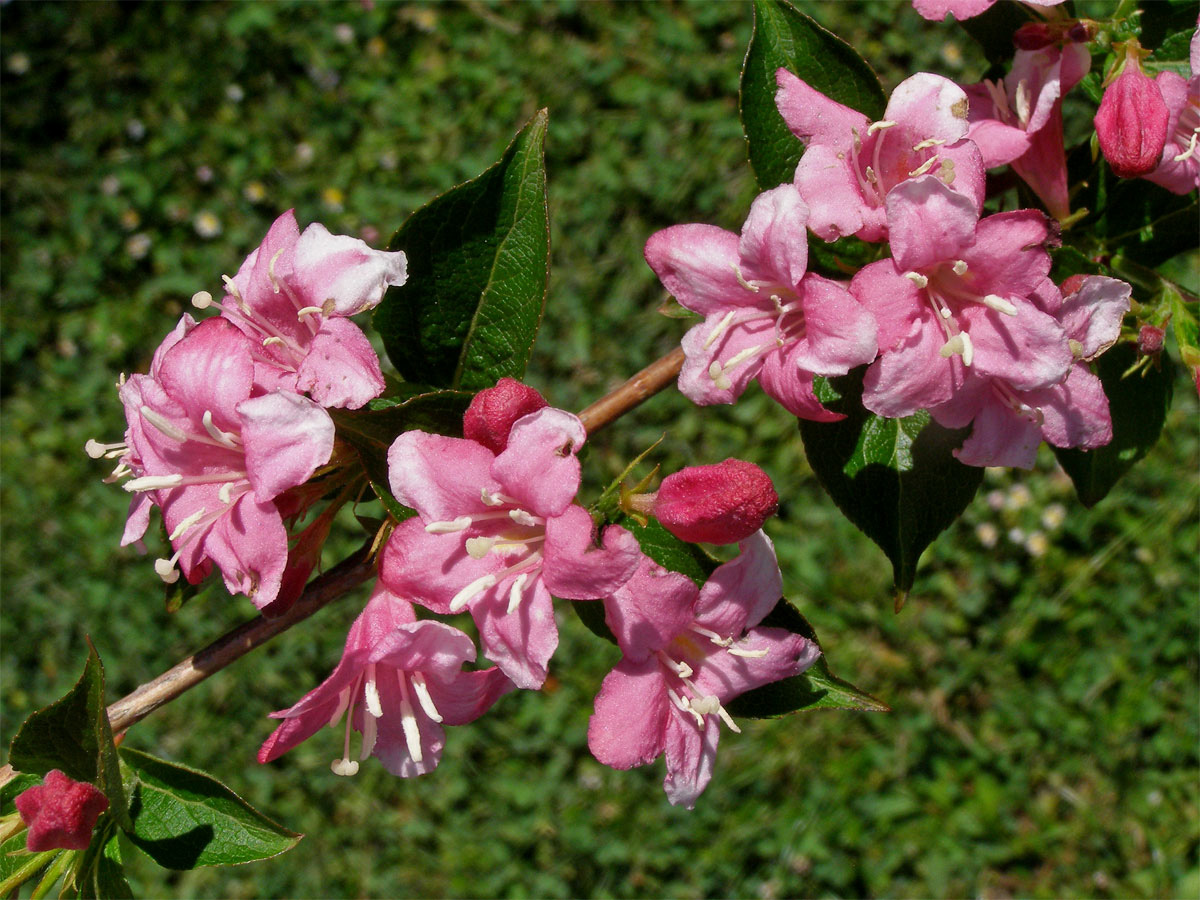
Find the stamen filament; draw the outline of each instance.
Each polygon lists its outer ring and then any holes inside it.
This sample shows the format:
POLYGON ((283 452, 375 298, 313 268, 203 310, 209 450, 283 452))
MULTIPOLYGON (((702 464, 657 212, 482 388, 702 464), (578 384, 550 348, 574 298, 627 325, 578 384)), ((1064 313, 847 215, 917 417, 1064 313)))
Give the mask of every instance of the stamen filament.
POLYGON ((409 676, 412 687, 423 710, 427 716, 435 722, 441 723, 443 719, 433 701, 423 674, 419 672, 412 672, 409 676))

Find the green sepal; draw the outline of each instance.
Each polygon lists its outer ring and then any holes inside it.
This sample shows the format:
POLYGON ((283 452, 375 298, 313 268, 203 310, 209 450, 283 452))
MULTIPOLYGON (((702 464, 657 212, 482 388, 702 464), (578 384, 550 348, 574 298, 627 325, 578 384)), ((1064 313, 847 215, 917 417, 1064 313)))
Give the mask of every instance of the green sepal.
POLYGON ((549 275, 549 224, 543 151, 548 119, 546 110, 539 111, 515 138, 499 161, 475 179, 455 187, 412 214, 394 236, 388 248, 405 250, 408 260, 407 283, 390 289, 374 315, 374 324, 381 335, 390 360, 405 379, 444 388, 484 389, 504 376, 522 378, 542 316, 549 275))
POLYGON ((124 872, 119 843, 120 831, 113 822, 102 819, 98 825, 92 842, 82 855, 74 869, 71 883, 65 887, 61 896, 70 896, 86 900, 132 900, 133 894, 124 872))

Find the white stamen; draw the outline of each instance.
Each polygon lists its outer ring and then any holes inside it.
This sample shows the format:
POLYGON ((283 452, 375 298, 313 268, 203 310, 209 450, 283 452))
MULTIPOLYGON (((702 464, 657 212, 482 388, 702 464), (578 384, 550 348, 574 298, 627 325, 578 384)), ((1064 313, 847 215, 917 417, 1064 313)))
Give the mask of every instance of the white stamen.
POLYGON ((731 266, 735 274, 736 279, 741 286, 746 289, 753 292, 757 292, 761 289, 759 286, 746 280, 740 270, 739 266, 735 263, 730 263, 731 266))
POLYGON ((465 549, 470 557, 477 560, 482 559, 489 553, 498 539, 497 537, 476 537, 465 540, 465 549))
POLYGON ((177 540, 189 529, 204 517, 206 513, 205 509, 201 508, 181 521, 171 533, 168 539, 172 542, 177 540))
POLYGON ((277 294, 281 292, 281 287, 277 279, 275 272, 275 266, 277 261, 284 251, 282 247, 272 257, 269 263, 268 270, 268 275, 273 287, 273 291, 277 294))
POLYGON ((418 701, 426 715, 435 722, 441 723, 443 720, 431 697, 423 674, 419 672, 412 672, 409 677, 418 701))
POLYGON ((726 709, 722 706, 718 705, 717 713, 725 724, 735 733, 741 733, 740 727, 735 723, 726 709))
POLYGON ((929 138, 924 140, 923 140, 913 146, 913 151, 916 152, 935 146, 941 145, 945 143, 945 139, 929 138))
POLYGON ((708 373, 717 388, 723 390, 727 390, 732 387, 732 383, 724 373, 719 362, 715 361, 708 367, 708 373))
POLYGON ((234 297, 241 305, 242 302, 242 298, 239 290, 233 279, 226 275, 222 275, 222 280, 228 293, 234 297))
POLYGON ((202 418, 202 423, 205 429, 212 438, 219 443, 232 449, 237 449, 239 444, 235 435, 231 433, 223 431, 214 424, 211 410, 206 410, 202 418))
POLYGON ((878 178, 875 171, 870 165, 865 168, 865 178, 870 184, 875 185, 878 183, 878 178))
POLYGON ((263 340, 262 345, 266 347, 274 345, 284 346, 286 342, 280 337, 274 335, 263 340))
POLYGON ((145 476, 133 479, 125 483, 123 487, 128 493, 169 488, 180 485, 183 481, 183 476, 179 474, 158 476, 145 476))
POLYGON ((490 506, 499 506, 507 504, 515 505, 518 501, 499 492, 492 492, 486 487, 481 489, 481 499, 484 504, 490 506))
POLYGON ((1193 132, 1188 144, 1187 150, 1172 158, 1172 161, 1179 162, 1187 160, 1196 154, 1198 139, 1200 139, 1200 128, 1192 131, 1193 132))
POLYGON ((213 302, 213 298, 210 292, 201 289, 192 295, 191 302, 194 307, 201 310, 209 308, 213 302))
POLYGON ((709 695, 696 698, 690 701, 691 708, 702 715, 715 714, 721 707, 719 700, 716 696, 709 695))
POLYGON ((521 573, 514 580, 509 592, 509 601, 506 613, 511 614, 517 610, 523 598, 523 589, 528 579, 528 573, 521 573))
POLYGON ((1073 357, 1078 358, 1082 357, 1083 351, 1084 349, 1082 343, 1074 339, 1068 339, 1068 345, 1073 357))
POLYGON ((335 759, 331 764, 331 770, 336 774, 340 776, 348 777, 356 775, 359 769, 359 762, 348 759, 335 759))
POLYGON ((763 347, 751 347, 744 349, 736 354, 727 361, 722 368, 723 372, 727 373, 743 362, 761 353, 763 347))
POLYGON ((103 483, 114 483, 127 476, 132 474, 132 469, 122 460, 106 478, 102 479, 103 483))
POLYGON ((988 307, 1005 315, 1013 316, 1017 316, 1017 308, 1008 300, 995 294, 990 294, 981 298, 981 302, 988 307))
POLYGON ((938 310, 940 316, 944 319, 948 319, 952 317, 952 312, 948 306, 941 306, 938 310))
POLYGON ((163 416, 147 406, 142 406, 139 411, 144 419, 166 436, 179 442, 185 442, 189 436, 163 416))
POLYGON ((941 347, 939 352, 941 357, 948 358, 956 354, 960 354, 964 352, 964 346, 963 333, 961 332, 952 337, 941 347))
POLYGON ((1015 93, 1015 101, 1016 111, 1019 123, 1024 128, 1028 124, 1031 112, 1030 105, 1031 95, 1028 83, 1025 79, 1021 79, 1018 84, 1015 93))
POLYGON ((724 637, 711 630, 699 626, 693 625, 691 630, 707 638, 715 644, 722 647, 729 647, 733 641, 731 637, 724 637))
POLYGON ((703 344, 703 349, 708 349, 722 335, 729 325, 735 314, 735 310, 729 310, 722 318, 715 327, 703 344))
POLYGON ((869 136, 878 131, 893 127, 898 123, 894 121, 885 120, 881 120, 872 123, 867 130, 867 135, 869 136))
POLYGON ((346 711, 350 701, 351 687, 347 686, 339 694, 338 702, 328 724, 331 728, 336 727, 339 722, 346 711))
POLYGON ((943 159, 938 171, 937 176, 946 186, 952 186, 955 180, 956 175, 954 163, 953 159, 943 159))
POLYGON ((768 653, 767 649, 755 650, 750 650, 734 647, 730 647, 727 651, 731 654, 739 657, 756 659, 765 657, 768 653))
POLYGON ((232 501, 232 492, 235 486, 234 482, 230 481, 222 485, 218 492, 218 498, 222 504, 229 505, 232 501))
POLYGON ((178 580, 180 573, 175 567, 175 556, 170 559, 157 559, 154 564, 154 568, 156 572, 163 581, 168 584, 173 584, 178 580))
POLYGON ((973 357, 973 344, 969 335, 965 330, 961 334, 963 347, 962 354, 963 362, 964 366, 969 367, 972 365, 973 357))
POLYGON ((539 520, 529 512, 519 508, 509 511, 509 517, 517 524, 529 527, 533 527, 539 524, 539 520))
POLYGON ((939 158, 936 155, 928 159, 916 169, 911 171, 908 173, 909 177, 916 178, 926 173, 935 165, 939 162, 939 158))
POLYGON ((368 664, 365 671, 364 692, 365 703, 368 711, 374 718, 382 718, 383 712, 376 679, 376 664, 368 664))
POLYGON ((922 289, 926 288, 928 284, 928 277, 915 271, 912 271, 904 273, 904 277, 912 281, 917 288, 922 289))
POLYGON ((298 310, 297 315, 298 320, 303 320, 306 316, 316 314, 322 314, 323 310, 322 307, 316 306, 308 306, 310 307, 305 307, 298 310))
POLYGON ((471 516, 461 516, 451 520, 434 522, 430 523, 425 526, 425 532, 432 534, 444 534, 461 532, 471 525, 472 521, 471 516))
POLYGON ((409 695, 408 687, 403 673, 397 673, 401 691, 401 723, 409 753, 414 763, 420 764, 423 760, 419 726, 415 717, 409 695))
POLYGON ((961 277, 968 271, 968 265, 965 260, 960 259, 955 261, 952 267, 955 274, 961 277))
POLYGON ((498 580, 494 575, 488 574, 473 581, 457 593, 452 599, 449 605, 450 612, 455 613, 461 611, 474 596, 494 586, 498 580))
POLYGON ((674 705, 681 710, 690 714, 695 718, 698 727, 703 728, 704 724, 703 717, 692 708, 687 698, 682 698, 672 690, 668 689, 668 694, 674 705))
POLYGON ((117 449, 123 452, 127 449, 125 443, 103 444, 93 439, 89 439, 85 445, 85 451, 90 458, 95 459, 99 459, 104 456, 117 449))
POLYGON ((363 717, 362 726, 362 744, 359 756, 359 760, 365 760, 370 756, 376 743, 378 731, 378 719, 373 715, 367 715, 363 717))

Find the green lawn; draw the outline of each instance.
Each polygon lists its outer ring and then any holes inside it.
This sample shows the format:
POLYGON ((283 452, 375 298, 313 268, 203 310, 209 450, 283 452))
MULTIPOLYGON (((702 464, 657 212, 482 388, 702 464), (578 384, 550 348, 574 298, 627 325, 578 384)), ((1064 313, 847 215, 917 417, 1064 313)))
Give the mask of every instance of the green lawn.
MULTIPOLYGON (((1165 440, 1093 511, 1082 510, 1048 453, 1035 473, 989 473, 975 503, 927 555, 907 607, 894 615, 885 556, 838 514, 805 463, 794 420, 755 390, 736 406, 699 409, 669 390, 596 439, 584 455, 585 500, 660 435, 663 471, 738 454, 766 467, 785 502, 767 529, 778 547, 787 590, 816 627, 833 670, 892 705, 891 714, 810 713, 724 733, 713 782, 693 812, 670 807, 661 791, 662 765, 618 773, 595 763, 585 745, 593 694, 618 655, 565 610, 553 681, 543 693, 508 696, 477 724, 452 730, 440 769, 419 781, 395 780, 372 761, 352 780, 329 772, 341 739, 326 731, 268 768, 253 762, 273 710, 288 706, 332 668, 362 595, 333 606, 131 729, 129 745, 211 771, 268 814, 308 836, 293 853, 253 866, 167 874, 130 849, 131 878, 138 896, 1018 896, 1183 897, 1200 895, 1200 622, 1197 395, 1181 376, 1165 440)), ((186 4, 16 3, 0 7, 3 362, 1 731, 5 744, 28 713, 61 695, 79 675, 89 634, 103 657, 115 698, 254 612, 218 590, 171 616, 148 558, 117 548, 128 499, 82 451, 87 439, 116 440, 125 427, 113 384, 121 372, 140 370, 197 289, 217 290, 282 209, 381 244, 415 207, 487 167, 537 108, 551 111, 547 153, 554 262, 546 318, 528 377, 557 406, 577 410, 677 344, 685 324, 657 313, 665 295, 640 254, 654 229, 695 220, 737 229, 754 194, 737 116, 738 73, 752 18, 743 3, 186 4)), ((971 82, 985 69, 966 36, 889 3, 815 3, 804 8, 872 60, 887 89, 919 67, 971 82)), ((331 548, 330 563, 355 540, 348 529, 331 548)))

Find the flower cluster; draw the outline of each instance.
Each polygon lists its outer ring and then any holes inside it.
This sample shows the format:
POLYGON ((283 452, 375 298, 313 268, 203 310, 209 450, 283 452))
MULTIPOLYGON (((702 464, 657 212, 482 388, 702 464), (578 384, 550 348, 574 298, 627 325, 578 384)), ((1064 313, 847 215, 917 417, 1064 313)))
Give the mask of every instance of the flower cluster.
MULTIPOLYGON (((1031 467, 1039 442, 1089 450, 1112 440, 1108 399, 1087 364, 1116 341, 1130 303, 1129 285, 1097 275, 1058 286, 1049 277, 1062 223, 1072 220, 1062 122, 1062 96, 1082 79, 1090 67, 1090 26, 1050 13, 1018 32, 1012 70, 1002 81, 960 86, 941 76, 918 72, 896 87, 879 122, 832 100, 784 68, 777 71, 776 105, 789 130, 806 146, 791 182, 766 191, 753 202, 740 235, 701 224, 675 225, 649 237, 644 257, 672 296, 704 319, 684 336, 680 390, 697 404, 731 403, 756 379, 766 393, 799 418, 825 422, 842 418, 817 401, 813 379, 865 367, 862 404, 875 415, 896 418, 927 410, 943 425, 973 429, 956 456, 965 464, 1031 467), (808 272, 808 232, 829 243, 844 237, 884 245, 888 255, 859 269, 847 283, 808 272), (1003 164, 1010 166, 1048 210, 1021 209, 984 214, 986 173, 1003 164)), ((1200 80, 1163 72, 1153 81, 1143 74, 1132 42, 1095 118, 1099 144, 1119 177, 1143 176, 1180 194, 1199 186, 1200 80)), ((926 18, 976 16, 991 2, 914 1, 926 18)), ((1192 43, 1193 70, 1197 68, 1198 36, 1192 43)))

